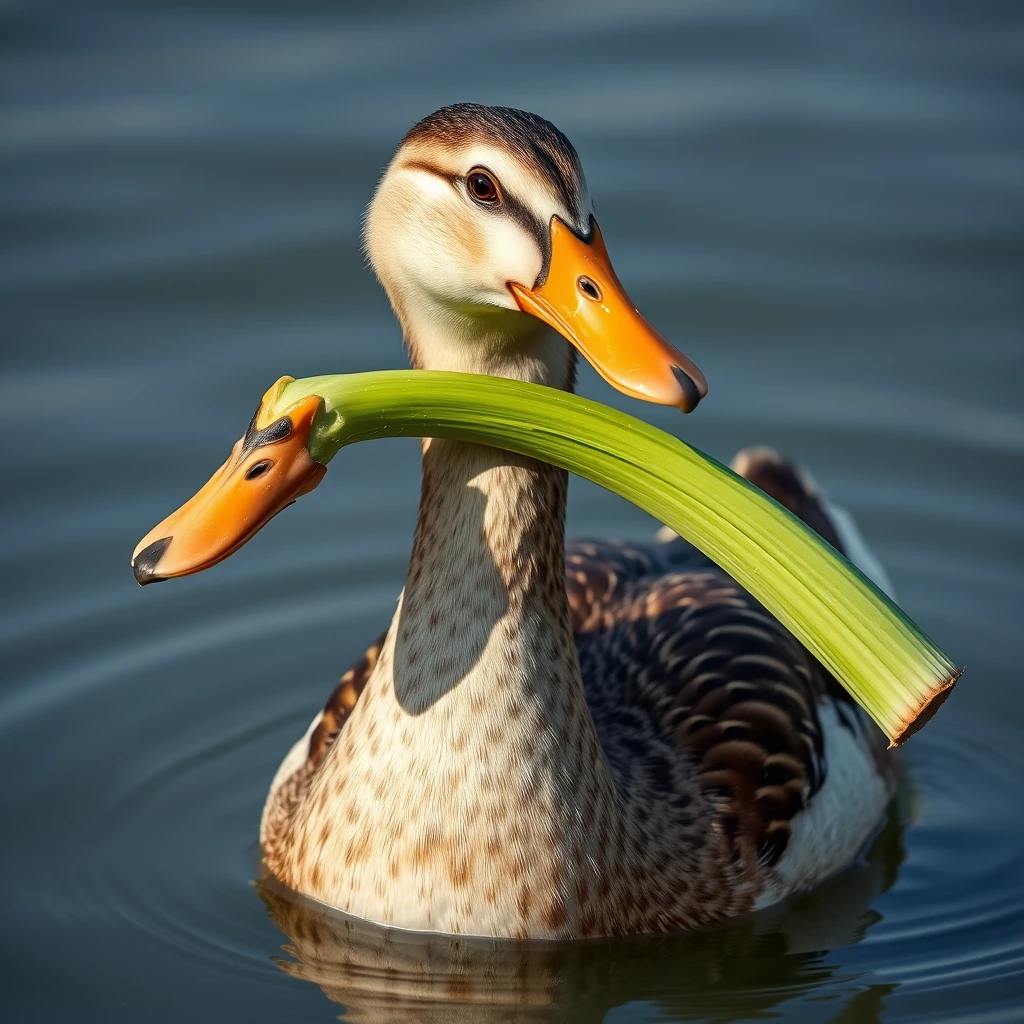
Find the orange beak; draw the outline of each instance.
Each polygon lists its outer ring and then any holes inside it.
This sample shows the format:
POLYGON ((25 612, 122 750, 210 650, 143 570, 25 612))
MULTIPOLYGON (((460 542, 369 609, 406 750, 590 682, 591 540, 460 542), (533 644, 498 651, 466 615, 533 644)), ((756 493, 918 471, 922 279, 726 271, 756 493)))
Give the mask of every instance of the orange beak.
POLYGON ((276 385, 265 398, 243 438, 236 443, 229 458, 195 496, 146 535, 133 553, 132 569, 140 585, 195 573, 219 562, 240 547, 281 510, 318 485, 327 467, 314 461, 308 453, 309 434, 322 399, 310 396, 282 416, 262 426, 261 416, 269 398, 280 385, 276 385))
POLYGON ((551 257, 545 281, 530 288, 515 282, 507 283, 521 310, 542 319, 568 340, 612 386, 633 397, 692 411, 707 392, 707 383, 701 371, 648 323, 631 302, 613 270, 599 228, 593 219, 591 239, 585 242, 557 217, 551 219, 551 257))

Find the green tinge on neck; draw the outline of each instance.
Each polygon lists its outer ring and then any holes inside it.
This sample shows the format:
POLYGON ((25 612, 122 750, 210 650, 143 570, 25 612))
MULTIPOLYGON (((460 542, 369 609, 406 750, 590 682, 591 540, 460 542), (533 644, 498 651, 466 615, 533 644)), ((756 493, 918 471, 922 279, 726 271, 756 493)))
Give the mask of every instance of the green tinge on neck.
POLYGON ((574 472, 626 498, 690 541, 728 572, 787 627, 824 664, 896 745, 926 722, 962 673, 886 595, 813 531, 745 479, 680 440, 629 415, 566 392, 503 378, 435 371, 382 371, 306 378, 284 385, 273 402, 279 411, 312 394, 322 397, 324 405, 314 424, 308 449, 315 460, 325 464, 345 445, 372 438, 401 436, 444 437, 484 444, 530 456, 574 472))

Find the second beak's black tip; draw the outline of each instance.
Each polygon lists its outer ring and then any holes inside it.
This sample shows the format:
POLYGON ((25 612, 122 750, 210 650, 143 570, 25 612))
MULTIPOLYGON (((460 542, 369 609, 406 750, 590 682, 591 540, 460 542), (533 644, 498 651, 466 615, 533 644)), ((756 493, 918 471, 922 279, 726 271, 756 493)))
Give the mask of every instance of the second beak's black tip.
POLYGON ((685 404, 681 407, 684 412, 688 413, 694 410, 702 398, 702 394, 696 382, 680 367, 673 365, 671 370, 684 395, 685 404))
POLYGON ((143 586, 153 582, 159 582, 166 578, 156 574, 157 565, 170 544, 173 537, 168 536, 154 542, 141 551, 132 561, 132 569, 138 583, 143 586))

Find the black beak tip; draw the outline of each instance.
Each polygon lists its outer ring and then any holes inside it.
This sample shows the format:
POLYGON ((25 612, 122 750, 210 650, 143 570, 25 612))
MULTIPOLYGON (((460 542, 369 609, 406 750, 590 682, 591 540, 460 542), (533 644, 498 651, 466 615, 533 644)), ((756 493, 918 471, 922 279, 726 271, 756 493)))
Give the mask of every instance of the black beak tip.
POLYGON ((692 412, 706 393, 706 385, 703 391, 696 381, 684 370, 680 367, 673 365, 671 368, 673 375, 683 394, 683 403, 680 407, 684 413, 692 412))
POLYGON ((139 585, 144 586, 153 582, 160 582, 167 578, 157 574, 157 565, 171 543, 172 537, 168 536, 154 542, 138 553, 132 562, 133 573, 139 585))

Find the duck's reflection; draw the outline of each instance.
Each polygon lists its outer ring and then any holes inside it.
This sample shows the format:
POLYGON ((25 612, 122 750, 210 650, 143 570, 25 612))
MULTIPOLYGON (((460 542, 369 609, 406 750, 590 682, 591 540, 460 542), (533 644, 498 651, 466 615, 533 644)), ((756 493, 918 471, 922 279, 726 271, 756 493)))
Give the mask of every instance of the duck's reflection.
MULTIPOLYGON (((265 878, 257 885, 274 921, 292 940, 277 963, 285 973, 317 984, 329 999, 345 1006, 342 1019, 359 1023, 438 1022, 601 1021, 612 1008, 637 1000, 675 1020, 749 1020, 833 982, 836 968, 825 961, 824 951, 858 942, 880 917, 870 903, 893 884, 904 856, 903 837, 911 796, 905 789, 891 809, 884 827, 858 864, 805 897, 697 934, 559 943, 479 939, 381 928, 318 905, 265 878)), ((879 1020, 885 995, 894 987, 848 978, 831 995, 832 1016, 814 1014, 816 1020, 869 1022, 879 1020)))

